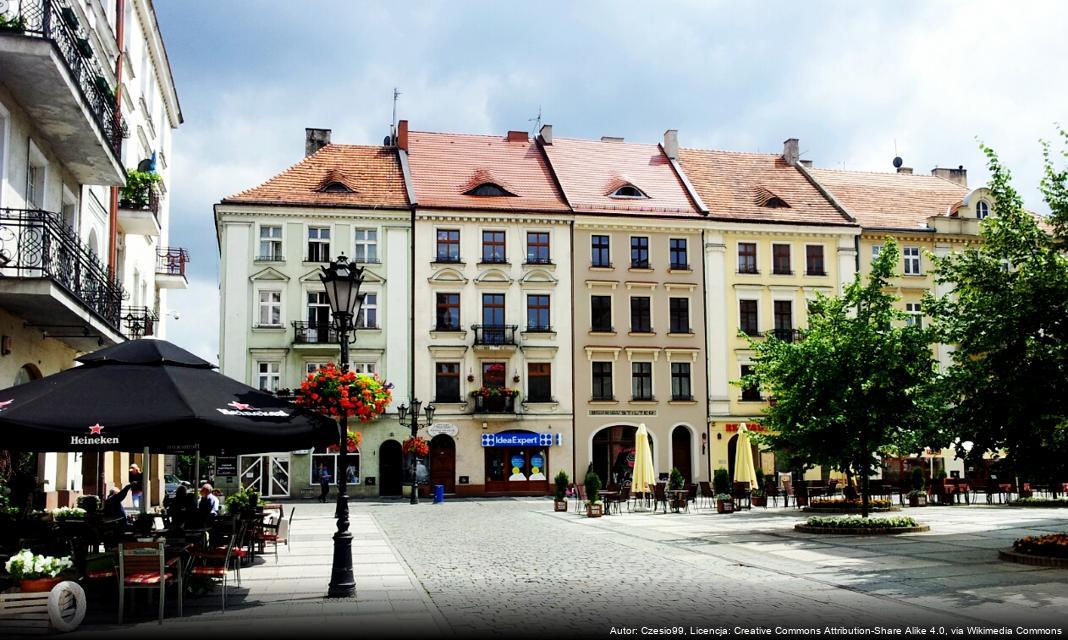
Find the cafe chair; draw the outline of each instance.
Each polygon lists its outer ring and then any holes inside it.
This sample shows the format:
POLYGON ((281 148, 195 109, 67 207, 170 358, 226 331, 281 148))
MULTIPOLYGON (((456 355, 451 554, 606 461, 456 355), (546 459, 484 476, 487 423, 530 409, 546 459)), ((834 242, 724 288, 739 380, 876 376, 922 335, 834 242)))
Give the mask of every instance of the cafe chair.
POLYGON ((128 589, 149 589, 158 590, 159 606, 158 622, 162 625, 164 619, 166 588, 168 582, 177 582, 178 604, 178 617, 182 616, 184 586, 183 588, 180 556, 167 560, 163 541, 157 542, 129 542, 120 544, 118 554, 119 588, 118 618, 120 625, 124 620, 125 594, 128 589))
POLYGON ((259 539, 262 544, 270 543, 272 546, 276 563, 278 559, 278 544, 282 543, 289 547, 289 537, 293 515, 296 507, 292 507, 289 520, 282 515, 276 522, 266 523, 258 530, 259 539))
POLYGON ((195 553, 191 561, 192 565, 190 574, 198 576, 221 579, 221 609, 225 612, 226 604, 226 591, 231 562, 236 563, 235 576, 239 587, 241 583, 240 572, 240 565, 236 553, 241 550, 239 546, 242 538, 241 534, 245 527, 245 523, 235 522, 236 530, 229 537, 222 554, 218 554, 218 549, 212 549, 207 552, 195 553))

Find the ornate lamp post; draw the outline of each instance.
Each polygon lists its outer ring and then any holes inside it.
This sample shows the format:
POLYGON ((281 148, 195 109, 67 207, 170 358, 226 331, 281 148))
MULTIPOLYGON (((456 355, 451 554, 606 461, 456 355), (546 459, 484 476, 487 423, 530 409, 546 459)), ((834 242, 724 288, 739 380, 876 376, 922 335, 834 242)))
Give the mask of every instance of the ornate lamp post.
MULTIPOLYGON (((406 405, 398 406, 398 415, 401 425, 410 427, 411 438, 416 438, 420 427, 420 411, 422 404, 420 400, 412 398, 410 411, 406 405)), ((418 480, 416 473, 417 469, 417 456, 412 453, 410 462, 411 470, 411 491, 410 504, 418 504, 417 494, 418 480)), ((424 408, 427 428, 433 423, 435 408, 433 404, 429 404, 424 408)))
MULTIPOLYGON (((366 294, 359 293, 363 282, 364 268, 351 266, 343 254, 328 266, 321 267, 320 279, 324 285, 340 345, 341 372, 347 372, 349 365, 349 335, 354 329, 354 322, 362 307, 366 294)), ((338 420, 339 440, 339 458, 337 472, 338 495, 335 516, 337 520, 337 532, 333 535, 334 547, 331 576, 328 593, 328 597, 352 597, 355 593, 355 587, 352 558, 352 535, 349 529, 349 512, 347 490, 348 448, 348 428, 346 415, 342 413, 338 420)))

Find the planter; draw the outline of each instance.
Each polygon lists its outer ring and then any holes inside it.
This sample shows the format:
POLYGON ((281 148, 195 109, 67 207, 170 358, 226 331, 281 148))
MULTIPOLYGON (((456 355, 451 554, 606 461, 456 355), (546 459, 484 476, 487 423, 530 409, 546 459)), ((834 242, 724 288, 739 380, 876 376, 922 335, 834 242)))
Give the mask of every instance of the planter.
POLYGON ((767 496, 751 496, 751 505, 755 507, 767 507, 767 496))
POLYGON ((803 507, 808 506, 809 502, 808 494, 796 494, 795 497, 797 507, 803 507))
POLYGON ((554 512, 567 512, 567 503, 566 499, 564 500, 554 500, 554 512))
POLYGON ((998 555, 1001 560, 1027 565, 1060 568, 1064 569, 1068 567, 1068 558, 1020 553, 1011 548, 999 550, 998 555))
POLYGON ((909 496, 909 507, 915 507, 926 506, 927 503, 926 496, 909 496))
POLYGON ((797 531, 806 533, 840 535, 886 535, 923 532, 929 531, 929 525, 921 525, 913 527, 856 528, 834 527, 825 527, 811 526, 804 524, 798 524, 793 528, 797 531))
POLYGON ((723 514, 726 513, 732 513, 734 510, 734 505, 733 501, 725 500, 717 500, 716 505, 717 513, 723 514))
POLYGON ((36 593, 49 592, 58 584, 62 581, 62 578, 56 577, 54 578, 44 578, 22 579, 19 584, 20 590, 24 593, 36 593))
POLYGON ((587 503, 587 516, 591 518, 598 518, 603 516, 603 504, 599 502, 595 503, 587 503))

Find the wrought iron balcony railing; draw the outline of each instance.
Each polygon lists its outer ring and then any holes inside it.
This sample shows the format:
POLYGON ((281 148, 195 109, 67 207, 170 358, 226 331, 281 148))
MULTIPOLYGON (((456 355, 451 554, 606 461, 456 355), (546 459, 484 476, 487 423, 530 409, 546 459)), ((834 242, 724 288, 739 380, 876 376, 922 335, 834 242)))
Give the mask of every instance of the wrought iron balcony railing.
POLYGON ((477 324, 472 326, 475 336, 474 345, 496 346, 516 345, 516 335, 517 325, 499 325, 477 324))
POLYGON ((783 342, 795 342, 800 340, 800 331, 796 329, 773 329, 770 333, 770 335, 783 342))
POLYGON ((186 265, 190 260, 189 253, 185 248, 171 247, 167 247, 158 249, 158 256, 156 270, 157 275, 165 275, 186 277, 186 265))
POLYGON ((121 312, 121 317, 125 331, 123 332, 129 339, 138 339, 154 334, 154 326, 157 319, 158 319, 153 311, 147 307, 122 307, 121 312))
POLYGON ((337 332, 331 323, 321 323, 300 321, 296 321, 292 323, 294 327, 294 342, 298 344, 335 344, 339 343, 339 337, 337 332))
POLYGON ((7 24, 3 32, 14 32, 29 37, 42 38, 51 42, 67 68, 101 133, 118 161, 120 160, 122 139, 128 136, 128 130, 121 113, 115 110, 115 94, 94 58, 92 49, 86 37, 81 34, 72 10, 59 0, 20 0, 7 3, 9 7, 6 12, 1 12, 7 24))
POLYGON ((0 208, 0 276, 19 278, 47 278, 63 289, 115 330, 119 330, 122 301, 125 294, 120 284, 109 276, 106 268, 92 251, 82 242, 74 231, 63 223, 58 214, 40 210, 0 208))
POLYGON ((515 413, 515 396, 500 396, 475 396, 475 406, 473 412, 477 414, 487 413, 502 414, 506 414, 515 413))

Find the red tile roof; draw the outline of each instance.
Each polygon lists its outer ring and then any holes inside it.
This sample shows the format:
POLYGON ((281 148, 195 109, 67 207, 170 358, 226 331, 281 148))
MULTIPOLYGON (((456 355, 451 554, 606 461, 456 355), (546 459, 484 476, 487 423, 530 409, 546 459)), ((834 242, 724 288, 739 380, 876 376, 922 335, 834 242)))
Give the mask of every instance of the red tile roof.
POLYGON ((476 135, 411 131, 409 135, 409 164, 417 202, 420 207, 491 210, 568 212, 567 207, 540 152, 534 142, 526 140, 509 141, 503 136, 476 135), (470 190, 488 182, 496 184, 514 196, 489 196, 465 195, 470 190))
POLYGON ((554 138, 553 143, 543 147, 570 203, 577 213, 638 214, 685 217, 700 215, 684 186, 658 145, 630 143, 619 141, 601 141, 554 138), (610 196, 616 189, 628 183, 646 194, 647 198, 623 198, 610 196))
POLYGON ((854 216, 863 227, 902 229, 914 230, 927 228, 927 217, 948 214, 970 190, 940 177, 925 175, 869 172, 821 169, 809 169, 810 173, 854 216))
POLYGON ((330 144, 260 185, 223 199, 224 203, 328 206, 341 207, 386 207, 407 208, 408 204, 402 174, 395 150, 386 147, 330 144), (326 192, 322 190, 332 182, 339 182, 350 188, 352 192, 326 192))
POLYGON ((709 210, 709 218, 759 222, 843 225, 852 223, 795 167, 788 165, 780 155, 698 149, 680 149, 680 163, 692 186, 709 210), (786 207, 776 206, 776 198, 785 203, 786 207))

